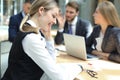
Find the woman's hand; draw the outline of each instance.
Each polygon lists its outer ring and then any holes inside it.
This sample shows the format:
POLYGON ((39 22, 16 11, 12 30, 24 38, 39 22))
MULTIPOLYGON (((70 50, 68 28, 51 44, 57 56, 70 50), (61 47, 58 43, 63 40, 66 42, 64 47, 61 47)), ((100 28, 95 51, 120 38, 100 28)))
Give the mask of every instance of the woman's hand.
POLYGON ((50 28, 49 26, 47 31, 43 29, 41 29, 41 31, 47 41, 53 40, 52 39, 51 30, 51 26, 50 28))
POLYGON ((93 50, 92 53, 93 54, 97 56, 102 59, 108 60, 109 54, 111 53, 106 53, 101 51, 93 50))

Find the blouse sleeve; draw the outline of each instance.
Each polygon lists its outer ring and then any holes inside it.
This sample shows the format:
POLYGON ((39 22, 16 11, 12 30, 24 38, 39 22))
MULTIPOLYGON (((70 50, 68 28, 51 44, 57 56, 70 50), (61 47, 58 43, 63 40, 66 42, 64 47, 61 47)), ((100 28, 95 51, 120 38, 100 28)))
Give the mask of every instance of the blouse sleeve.
POLYGON ((54 60, 56 59, 56 55, 57 55, 54 45, 54 41, 46 41, 46 48, 51 56, 54 60))
POLYGON ((109 55, 109 60, 110 60, 120 63, 120 33, 118 33, 114 35, 114 41, 115 43, 116 51, 111 52, 110 57, 109 55))
POLYGON ((44 71, 44 75, 45 73, 49 78, 51 80, 73 80, 77 74, 81 72, 81 68, 77 65, 61 66, 57 64, 56 64, 55 60, 53 60, 50 54, 50 53, 54 54, 54 52, 52 53, 53 52, 48 53, 50 52, 46 49, 46 45, 44 39, 39 39, 41 38, 40 35, 32 34, 28 34, 30 35, 27 35, 24 39, 22 43, 23 47, 24 50, 29 57, 31 57, 32 60, 37 64, 38 64, 38 66, 44 71))

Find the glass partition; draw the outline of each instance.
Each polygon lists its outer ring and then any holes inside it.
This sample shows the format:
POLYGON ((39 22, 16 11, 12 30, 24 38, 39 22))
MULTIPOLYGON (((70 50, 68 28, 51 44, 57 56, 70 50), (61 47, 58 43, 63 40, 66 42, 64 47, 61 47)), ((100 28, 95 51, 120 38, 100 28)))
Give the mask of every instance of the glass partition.
POLYGON ((8 26, 9 21, 9 17, 12 15, 16 14, 22 9, 21 5, 22 6, 24 0, 0 0, 0 27, 3 26, 8 26))

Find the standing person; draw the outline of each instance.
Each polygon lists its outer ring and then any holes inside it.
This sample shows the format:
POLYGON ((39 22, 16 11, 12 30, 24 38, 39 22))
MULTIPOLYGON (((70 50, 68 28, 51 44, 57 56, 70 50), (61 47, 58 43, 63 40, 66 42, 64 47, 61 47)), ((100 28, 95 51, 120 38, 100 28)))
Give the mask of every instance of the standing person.
POLYGON ((56 2, 53 0, 35 0, 32 5, 29 13, 23 20, 21 23, 20 27, 20 31, 17 35, 10 51, 9 58, 8 67, 2 79, 0 80, 73 80, 77 74, 81 72, 81 67, 78 65, 60 65, 56 64, 55 58, 55 56, 56 58, 54 45, 51 33, 51 29, 52 25, 56 23, 56 18, 58 14, 59 10, 59 9, 56 2), (43 37, 42 38, 40 31, 45 36, 43 37))
POLYGON ((64 43, 63 34, 64 33, 66 33, 76 35, 85 37, 85 39, 90 35, 92 31, 92 27, 90 22, 86 20, 84 20, 78 17, 79 11, 79 7, 80 7, 78 3, 75 1, 70 1, 66 6, 66 10, 65 17, 64 17, 60 14, 61 15, 57 17, 59 27, 58 28, 57 35, 56 33, 55 39, 55 43, 58 44, 63 44, 64 43))
POLYGON ((33 1, 34 0, 25 0, 25 2, 23 4, 23 10, 19 13, 10 17, 9 28, 9 41, 12 42, 13 42, 15 37, 16 37, 18 30, 19 32, 19 27, 22 20, 24 16, 28 13, 30 8, 33 1))
POLYGON ((87 43, 87 49, 88 53, 89 53, 99 56, 101 58, 106 59, 120 63, 120 21, 119 16, 115 7, 112 3, 113 2, 106 1, 101 2, 97 7, 96 10, 93 15, 95 24, 97 24, 96 28, 95 26, 92 33, 90 37, 88 38, 87 43))

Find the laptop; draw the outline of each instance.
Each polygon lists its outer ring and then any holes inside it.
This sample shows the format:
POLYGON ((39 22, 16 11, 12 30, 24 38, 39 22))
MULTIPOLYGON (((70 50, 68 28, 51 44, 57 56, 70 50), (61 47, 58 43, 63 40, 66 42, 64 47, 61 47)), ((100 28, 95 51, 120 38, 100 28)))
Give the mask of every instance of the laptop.
POLYGON ((63 33, 64 41, 67 53, 68 54, 75 57, 79 58, 83 60, 87 60, 98 59, 98 57, 91 54, 86 53, 86 48, 85 41, 84 37, 80 36, 73 35, 64 33, 64 35, 63 33))

